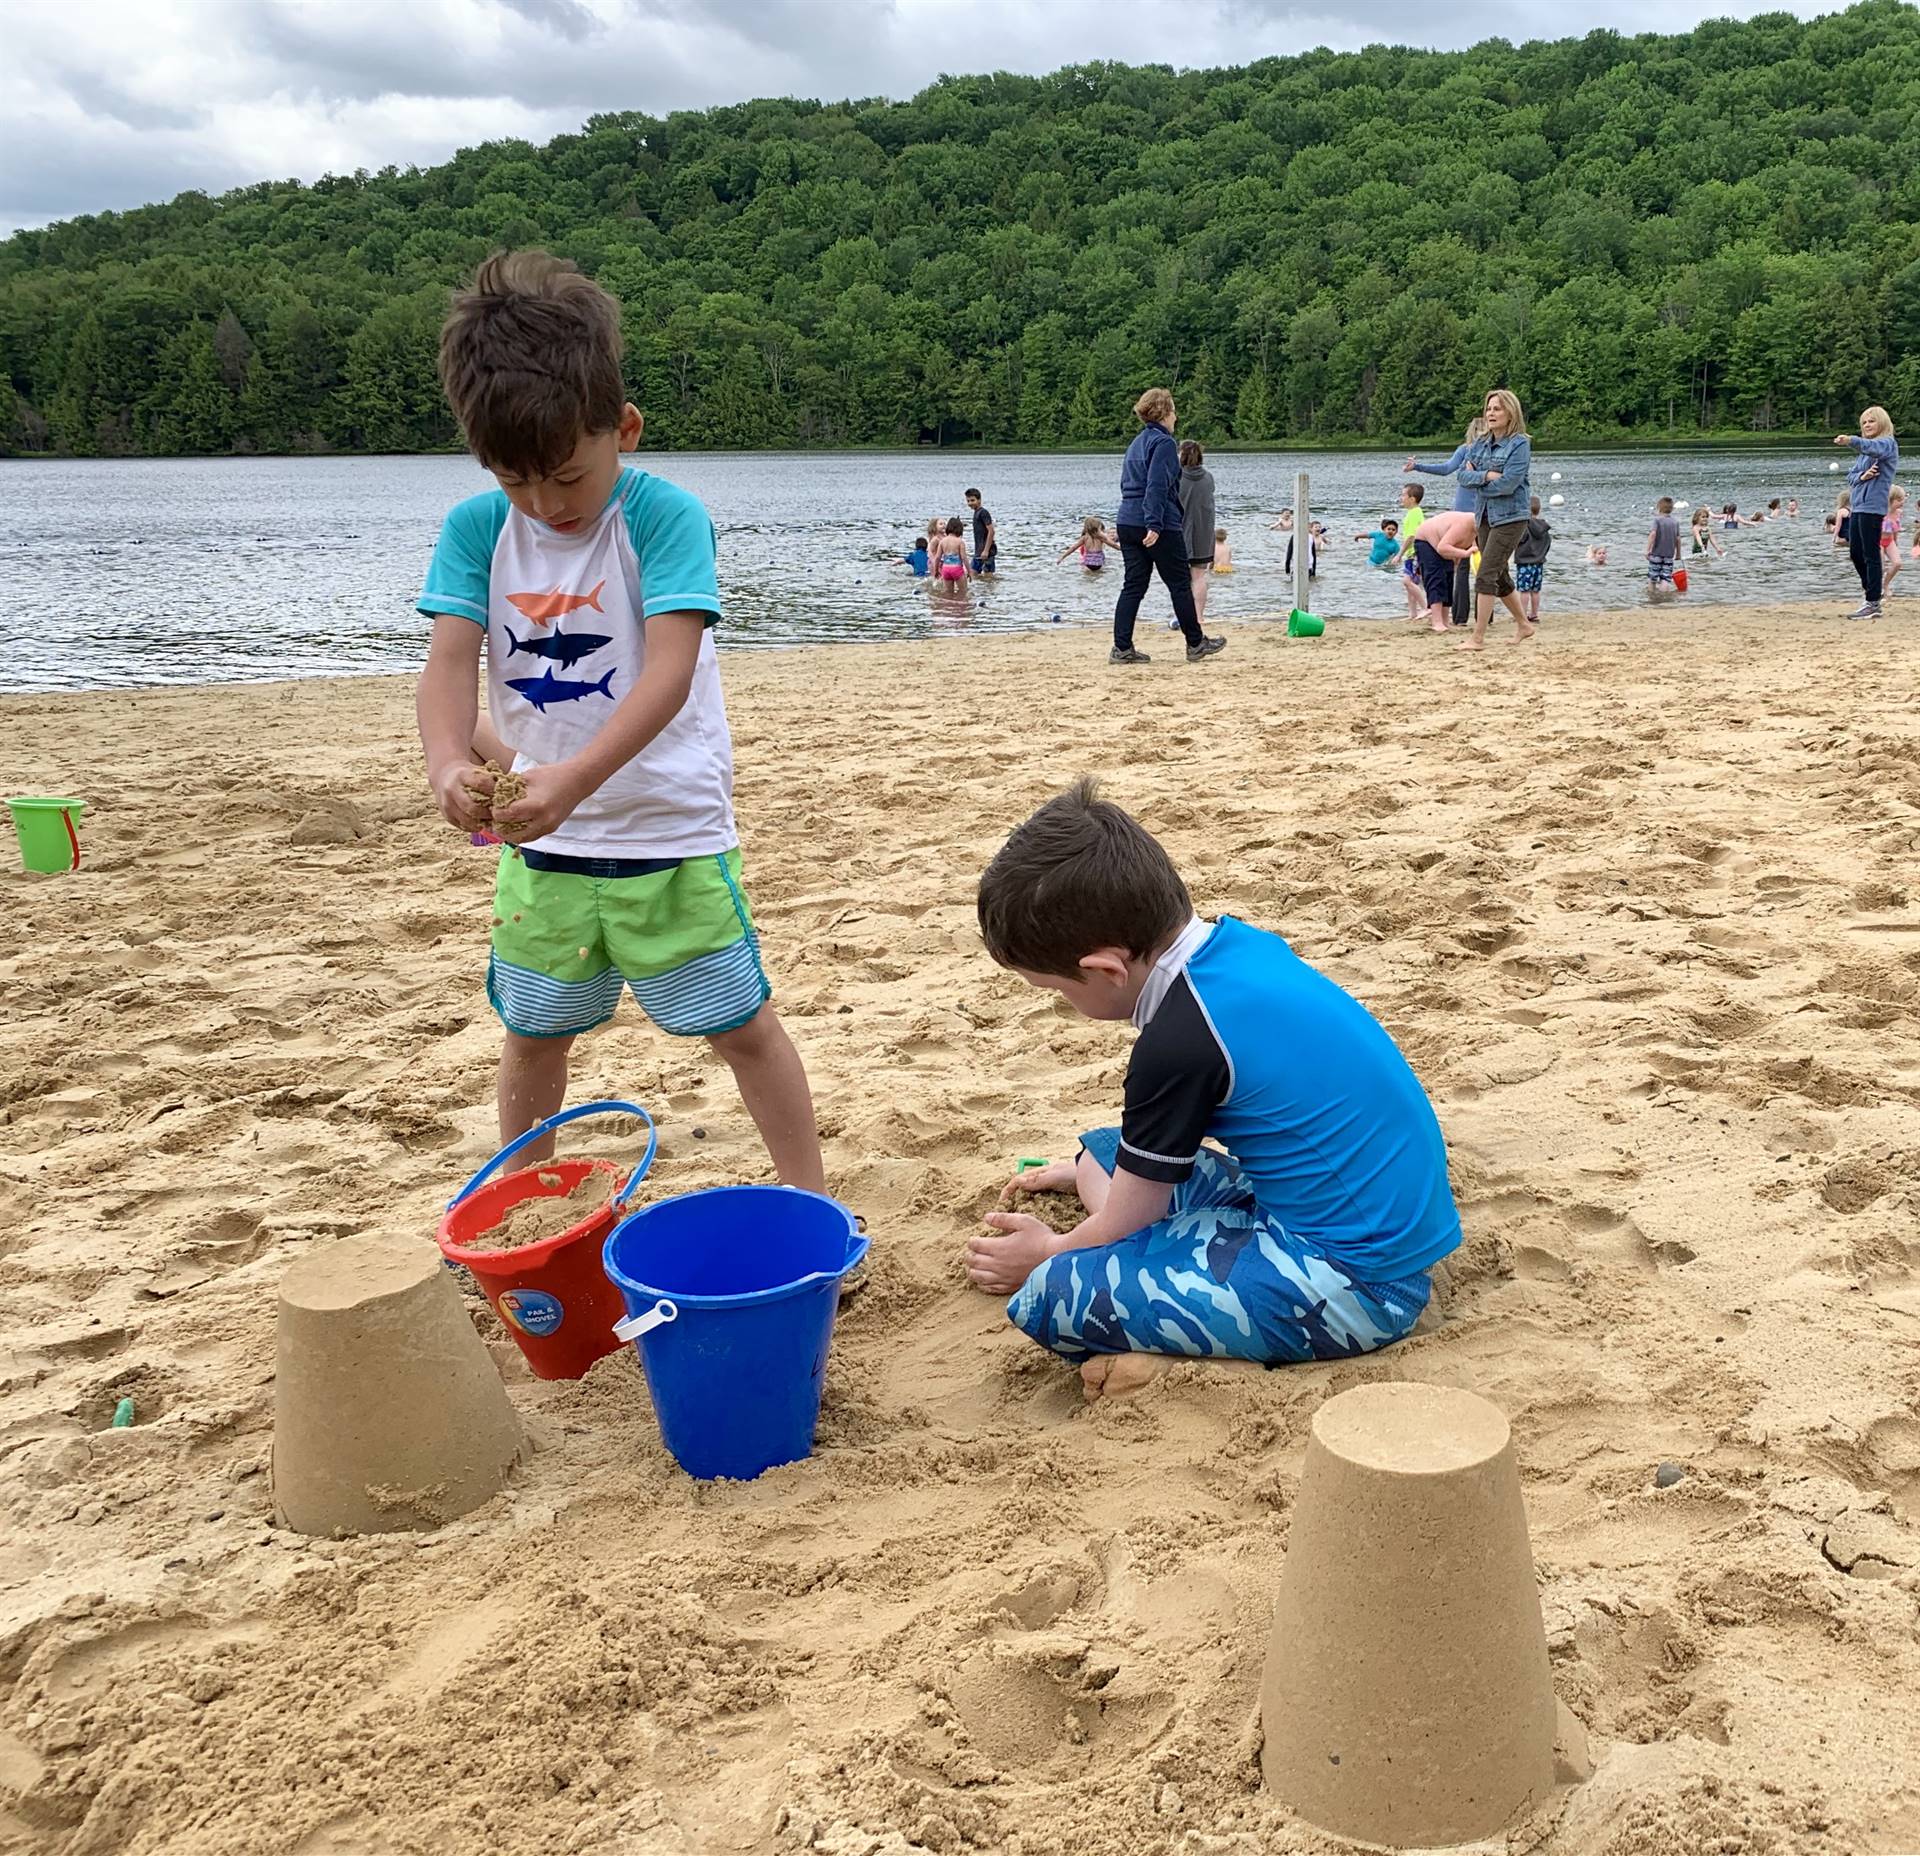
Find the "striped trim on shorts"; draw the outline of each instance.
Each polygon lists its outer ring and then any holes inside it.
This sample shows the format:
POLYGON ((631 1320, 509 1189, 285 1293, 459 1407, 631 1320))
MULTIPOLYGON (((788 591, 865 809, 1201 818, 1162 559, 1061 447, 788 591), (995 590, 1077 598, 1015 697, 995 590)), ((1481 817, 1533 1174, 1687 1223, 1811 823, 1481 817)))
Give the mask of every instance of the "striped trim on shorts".
POLYGON ((488 996, 507 1030, 526 1037, 568 1037, 609 1022, 626 987, 660 1028, 677 1036, 716 1036, 750 1022, 771 997, 748 901, 739 880, 740 852, 689 858, 635 875, 589 874, 575 868, 535 867, 553 860, 523 858, 509 849, 502 854, 495 893, 493 940, 487 979, 488 996))

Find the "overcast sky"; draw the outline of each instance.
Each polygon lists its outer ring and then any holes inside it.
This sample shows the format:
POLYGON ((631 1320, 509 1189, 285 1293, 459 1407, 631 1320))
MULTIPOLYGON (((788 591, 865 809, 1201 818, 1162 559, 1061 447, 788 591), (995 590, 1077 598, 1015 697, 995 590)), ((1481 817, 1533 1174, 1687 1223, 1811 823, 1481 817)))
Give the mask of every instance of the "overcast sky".
POLYGON ((1412 0, 1353 0, 1349 12, 1290 11, 1283 0, 1041 0, 353 0, 0 0, 0 231, 259 180, 441 161, 458 147, 509 134, 542 141, 605 109, 665 111, 761 96, 909 96, 941 71, 1044 71, 1097 57, 1196 66, 1230 64, 1323 43, 1341 49, 1383 40, 1443 46, 1577 31, 1598 18, 1624 32, 1678 29, 1708 15, 1776 10, 1752 0, 1616 0, 1599 14, 1557 13, 1530 0, 1468 0, 1467 5, 1415 5, 1412 0))

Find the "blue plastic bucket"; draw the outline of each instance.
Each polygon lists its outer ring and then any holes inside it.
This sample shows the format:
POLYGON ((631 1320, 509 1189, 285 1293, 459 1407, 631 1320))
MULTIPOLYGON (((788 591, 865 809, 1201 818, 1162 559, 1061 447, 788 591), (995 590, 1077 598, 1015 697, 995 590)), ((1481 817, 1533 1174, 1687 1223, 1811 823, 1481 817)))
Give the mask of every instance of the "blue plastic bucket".
POLYGON ((827 1197, 786 1187, 742 1186, 706 1190, 658 1201, 624 1219, 605 1241, 602 1263, 630 1312, 614 1331, 638 1349, 664 1442, 680 1465, 695 1478, 752 1479, 773 1466, 805 1458, 812 1450, 841 1279, 867 1254, 868 1242, 848 1209, 827 1197))

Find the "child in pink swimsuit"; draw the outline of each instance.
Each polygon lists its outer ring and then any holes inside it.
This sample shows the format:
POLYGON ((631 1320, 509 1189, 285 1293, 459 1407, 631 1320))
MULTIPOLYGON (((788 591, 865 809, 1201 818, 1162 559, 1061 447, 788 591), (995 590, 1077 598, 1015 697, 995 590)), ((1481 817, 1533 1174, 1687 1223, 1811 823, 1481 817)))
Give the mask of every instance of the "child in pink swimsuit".
POLYGON ((969 577, 968 558, 963 537, 963 525, 958 517, 950 517, 947 522, 945 532, 940 538, 933 569, 935 577, 944 582, 954 583, 966 581, 969 577))

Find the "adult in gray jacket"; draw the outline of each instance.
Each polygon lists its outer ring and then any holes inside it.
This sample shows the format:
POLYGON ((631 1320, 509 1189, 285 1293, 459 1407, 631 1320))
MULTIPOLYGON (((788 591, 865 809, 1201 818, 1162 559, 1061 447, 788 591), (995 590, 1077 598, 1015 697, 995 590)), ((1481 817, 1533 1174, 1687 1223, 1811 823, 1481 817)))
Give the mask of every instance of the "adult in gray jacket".
POLYGON ((1196 617, 1204 624, 1215 546, 1215 479, 1204 466, 1204 450, 1197 441, 1182 441, 1179 448, 1181 471, 1179 495, 1196 617))

